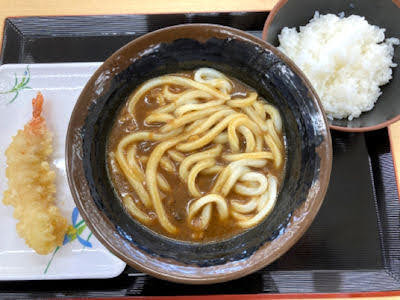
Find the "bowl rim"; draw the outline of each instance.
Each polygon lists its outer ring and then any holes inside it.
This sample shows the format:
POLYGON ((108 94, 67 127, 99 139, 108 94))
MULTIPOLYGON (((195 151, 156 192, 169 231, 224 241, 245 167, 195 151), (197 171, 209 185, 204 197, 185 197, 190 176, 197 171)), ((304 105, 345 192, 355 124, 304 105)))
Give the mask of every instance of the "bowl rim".
MULTIPOLYGON (((330 178, 332 163, 332 145, 330 133, 326 117, 322 110, 322 105, 315 91, 305 76, 294 63, 270 44, 256 37, 238 29, 214 24, 183 24, 163 28, 146 34, 130 42, 115 52, 99 67, 86 84, 77 101, 71 115, 66 138, 66 165, 68 182, 75 202, 81 214, 87 225, 101 243, 115 255, 131 266, 146 273, 159 278, 181 283, 200 284, 207 284, 221 282, 239 278, 254 272, 271 263, 289 250, 300 238, 310 226, 318 212, 325 197, 330 178), (74 178, 75 169, 83 169, 82 162, 77 156, 74 146, 76 142, 75 138, 80 134, 75 132, 80 128, 82 114, 78 108, 87 109, 87 105, 91 103, 92 99, 88 97, 96 83, 97 78, 102 75, 104 69, 110 68, 118 57, 133 45, 141 44, 148 39, 163 33, 171 31, 187 32, 193 28, 214 36, 221 35, 225 37, 232 37, 253 43, 273 52, 297 74, 307 88, 311 98, 316 104, 317 109, 323 121, 323 140, 316 150, 320 158, 320 172, 315 178, 315 183, 311 186, 305 202, 293 212, 294 216, 298 214, 299 218, 289 225, 295 229, 286 231, 279 236, 276 243, 265 242, 256 252, 257 257, 253 257, 254 253, 242 261, 239 267, 231 268, 232 272, 224 273, 214 272, 215 268, 232 264, 237 264, 237 261, 211 267, 188 266, 197 270, 206 269, 210 271, 193 274, 184 274, 170 269, 166 270, 161 267, 156 268, 149 264, 137 261, 126 254, 112 243, 109 236, 101 232, 99 223, 92 222, 93 213, 98 215, 106 226, 113 226, 104 213, 97 208, 89 192, 85 191, 83 198, 77 189, 77 183, 82 178, 74 178), (87 201, 95 206, 96 212, 88 211, 83 204, 87 201), (270 247, 271 244, 275 245, 279 244, 279 247, 270 247)), ((134 250, 146 256, 149 262, 166 262, 160 258, 156 257, 149 257, 148 253, 144 252, 134 245, 130 245, 134 250)), ((171 265, 180 267, 176 263, 171 265)), ((116 232, 115 227, 111 231, 116 232)))
MULTIPOLYGON (((367 132, 376 130, 381 129, 387 127, 391 124, 396 122, 400 120, 400 114, 390 119, 382 122, 372 126, 360 127, 347 127, 343 126, 333 125, 328 122, 329 128, 339 131, 346 132, 367 132)), ((279 0, 277 4, 273 8, 268 15, 263 28, 262 35, 262 39, 267 42, 268 31, 275 17, 279 11, 289 0, 279 0)), ((392 2, 400 8, 400 0, 392 0, 392 2)))

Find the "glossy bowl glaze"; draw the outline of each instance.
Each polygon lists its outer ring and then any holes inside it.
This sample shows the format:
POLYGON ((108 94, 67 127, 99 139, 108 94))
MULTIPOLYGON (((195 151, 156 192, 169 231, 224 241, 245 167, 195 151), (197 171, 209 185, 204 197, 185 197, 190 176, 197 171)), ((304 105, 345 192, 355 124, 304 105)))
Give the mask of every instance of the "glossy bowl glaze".
MULTIPOLYGON (((342 12, 347 16, 354 14, 364 16, 369 23, 386 29, 385 34, 386 38, 391 37, 395 37, 400 39, 400 0, 376 0, 372 1, 358 0, 328 0, 324 1, 316 0, 280 0, 269 14, 264 26, 262 38, 266 41, 275 46, 279 46, 278 35, 284 27, 297 27, 306 25, 314 15, 315 11, 325 14, 329 13, 338 14, 342 12)), ((332 129, 351 132, 359 132, 375 130, 385 127, 394 122, 400 119, 400 53, 400 47, 396 46, 394 54, 393 61, 399 65, 398 67, 392 69, 393 73, 392 78, 389 83, 381 87, 382 93, 371 111, 362 113, 359 117, 350 121, 346 119, 340 119, 328 120, 332 129)))
POLYGON ((332 155, 330 134, 316 94, 299 70, 285 57, 269 44, 239 30, 221 26, 205 24, 175 26, 159 30, 138 38, 116 52, 99 68, 86 85, 77 102, 70 120, 66 143, 67 169, 69 182, 74 199, 84 219, 97 238, 113 253, 133 267, 160 278, 178 282, 202 284, 226 281, 243 276, 268 265, 288 250, 305 232, 318 212, 325 195, 330 176, 332 155), (287 155, 285 179, 274 210, 261 224, 245 232, 227 240, 203 244, 178 241, 155 233, 137 222, 126 213, 109 180, 106 164, 106 148, 108 133, 119 109, 133 90, 144 81, 160 75, 183 70, 190 70, 205 66, 215 68, 248 84, 278 107, 283 117, 287 155))

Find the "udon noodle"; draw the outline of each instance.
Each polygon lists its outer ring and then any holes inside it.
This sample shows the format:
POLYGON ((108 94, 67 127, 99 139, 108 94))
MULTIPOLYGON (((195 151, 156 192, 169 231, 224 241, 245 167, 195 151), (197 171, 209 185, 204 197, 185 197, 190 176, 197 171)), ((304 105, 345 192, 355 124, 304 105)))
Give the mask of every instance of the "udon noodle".
POLYGON ((183 240, 207 240, 229 236, 257 225, 271 213, 275 204, 284 166, 285 152, 282 136, 282 121, 278 110, 259 97, 255 91, 211 68, 201 68, 193 72, 167 75, 146 81, 129 96, 126 106, 119 115, 117 123, 110 134, 109 153, 109 164, 110 176, 127 211, 139 222, 163 234, 183 240))

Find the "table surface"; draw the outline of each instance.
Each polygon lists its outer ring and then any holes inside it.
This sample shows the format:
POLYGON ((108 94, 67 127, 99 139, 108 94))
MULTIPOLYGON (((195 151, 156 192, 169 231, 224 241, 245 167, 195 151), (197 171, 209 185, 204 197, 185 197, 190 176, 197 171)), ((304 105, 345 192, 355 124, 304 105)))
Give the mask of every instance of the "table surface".
MULTIPOLYGON (((79 15, 131 14, 173 13, 196 12, 213 12, 270 11, 279 0, 173 0, 175 1, 161 0, 144 1, 142 0, 120 0, 116 1, 98 0, 97 1, 91 0, 84 1, 76 0, 62 1, 54 0, 2 0, 2 8, 0 12, 0 26, 4 29, 4 22, 7 17, 42 16, 79 15)), ((378 297, 386 299, 397 299, 400 295, 400 291, 393 292, 348 294, 324 295, 292 295, 291 297, 306 299, 320 299, 333 296, 336 300, 349 297, 362 297, 366 299, 374 299, 378 297)), ((392 153, 395 161, 395 170, 398 186, 400 186, 400 121, 389 126, 389 134, 391 142, 392 153)), ((274 295, 253 295, 250 299, 271 299, 274 295)), ((0 46, 3 38, 3 30, 0 30, 0 46)), ((278 297, 281 298, 286 296, 284 294, 278 297)))

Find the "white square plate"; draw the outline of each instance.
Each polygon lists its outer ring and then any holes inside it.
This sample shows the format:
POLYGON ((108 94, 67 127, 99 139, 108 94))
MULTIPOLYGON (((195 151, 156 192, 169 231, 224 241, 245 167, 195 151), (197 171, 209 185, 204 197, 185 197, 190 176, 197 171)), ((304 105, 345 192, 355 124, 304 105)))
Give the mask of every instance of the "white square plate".
POLYGON ((0 66, 0 189, 1 196, 0 205, 0 280, 68 279, 89 278, 111 278, 119 275, 125 269, 125 263, 118 259, 99 243, 82 220, 72 198, 67 181, 65 166, 65 140, 68 124, 73 107, 82 89, 90 77, 101 63, 65 63, 63 64, 34 64, 30 65, 20 64, 0 66), (52 155, 51 166, 56 173, 57 203, 63 214, 76 229, 80 233, 79 238, 65 239, 65 244, 49 255, 39 255, 29 248, 16 232, 16 220, 12 217, 13 207, 3 205, 2 200, 2 194, 7 188, 7 180, 5 176, 6 160, 4 153, 11 141, 11 137, 15 135, 32 117, 32 106, 31 101, 36 95, 40 90, 44 97, 44 115, 48 128, 53 132, 53 143, 54 151, 52 155))

